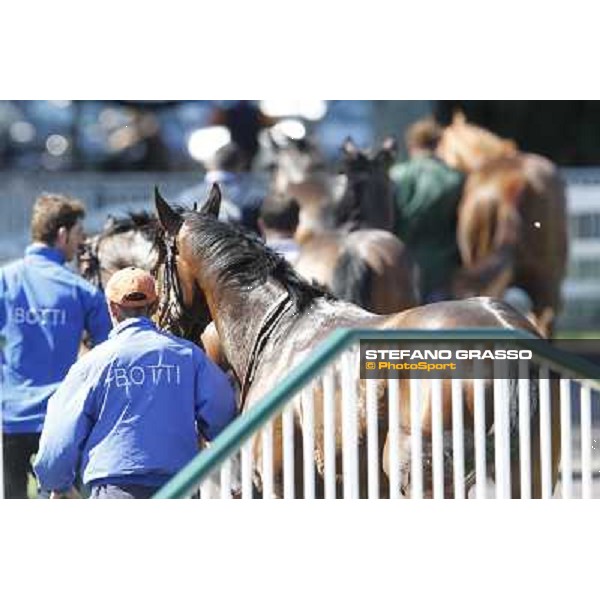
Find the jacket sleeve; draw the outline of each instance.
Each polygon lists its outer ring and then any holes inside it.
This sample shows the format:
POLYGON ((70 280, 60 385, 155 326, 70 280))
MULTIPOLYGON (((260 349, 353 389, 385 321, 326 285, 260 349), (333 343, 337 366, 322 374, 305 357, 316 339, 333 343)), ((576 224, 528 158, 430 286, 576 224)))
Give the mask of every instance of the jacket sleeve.
POLYGON ((61 491, 69 489, 74 484, 81 457, 81 452, 95 421, 93 413, 93 387, 81 368, 76 363, 71 369, 64 380, 49 400, 38 452, 33 467, 41 487, 46 490, 61 491))
POLYGON ((107 339, 108 335, 112 328, 112 325, 104 294, 99 290, 95 290, 86 297, 85 316, 85 329, 90 334, 94 347, 107 339))
POLYGON ((194 348, 197 358, 196 387, 196 400, 195 404, 196 418, 200 432, 205 439, 209 441, 214 439, 235 417, 237 413, 237 405, 234 391, 225 373, 218 367, 198 348, 194 348))

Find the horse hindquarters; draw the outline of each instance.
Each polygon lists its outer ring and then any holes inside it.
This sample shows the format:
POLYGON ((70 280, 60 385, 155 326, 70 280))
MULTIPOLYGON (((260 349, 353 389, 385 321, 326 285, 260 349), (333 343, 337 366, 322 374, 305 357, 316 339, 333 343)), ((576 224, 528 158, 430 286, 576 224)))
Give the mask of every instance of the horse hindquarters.
POLYGON ((357 305, 375 314, 392 314, 417 306, 417 267, 404 245, 394 234, 380 230, 370 229, 354 231, 344 240, 331 277, 331 290, 339 298, 357 305))

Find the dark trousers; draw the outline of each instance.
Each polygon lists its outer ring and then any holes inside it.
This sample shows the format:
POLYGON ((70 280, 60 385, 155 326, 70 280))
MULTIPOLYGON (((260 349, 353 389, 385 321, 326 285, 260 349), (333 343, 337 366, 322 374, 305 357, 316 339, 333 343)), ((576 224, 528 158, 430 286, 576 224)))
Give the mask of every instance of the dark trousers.
POLYGON ((27 481, 28 473, 33 473, 31 465, 31 458, 38 450, 40 433, 28 433, 24 434, 3 434, 3 458, 4 480, 4 494, 6 499, 27 499, 27 481))
POLYGON ((160 488, 137 485, 117 485, 107 484, 95 485, 92 483, 89 499, 150 499, 160 488))

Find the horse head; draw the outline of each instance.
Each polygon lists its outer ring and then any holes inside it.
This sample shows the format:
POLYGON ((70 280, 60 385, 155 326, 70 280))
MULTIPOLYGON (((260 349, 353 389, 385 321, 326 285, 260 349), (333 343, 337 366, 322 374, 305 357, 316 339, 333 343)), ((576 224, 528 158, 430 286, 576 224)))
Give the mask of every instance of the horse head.
POLYGON ((196 276, 197 267, 188 250, 187 230, 184 226, 187 215, 195 214, 218 219, 222 195, 218 185, 214 184, 209 193, 209 197, 199 210, 195 209, 187 213, 173 209, 155 187, 155 206, 158 217, 158 222, 163 233, 160 239, 161 296, 157 318, 159 326, 191 341, 200 343, 200 336, 211 320, 205 293, 196 276))
POLYGON ((270 137, 272 150, 275 157, 275 161, 273 178, 277 187, 281 188, 287 185, 299 185, 324 172, 326 168, 324 159, 315 143, 305 138, 297 139, 289 137, 281 133, 271 133, 270 137))
POLYGON ((450 166, 458 170, 468 173, 472 172, 482 167, 487 163, 497 159, 513 157, 517 154, 518 149, 514 141, 502 138, 487 130, 467 122, 463 114, 458 112, 454 117, 452 123, 444 129, 436 151, 437 155, 450 166))
POLYGON ((87 238, 78 257, 78 269, 83 277, 103 290, 111 275, 118 270, 130 266, 135 266, 149 271, 153 270, 158 259, 158 253, 156 245, 156 238, 158 226, 155 217, 143 211, 130 213, 124 217, 108 216, 100 232, 87 238))
POLYGON ((341 148, 342 156, 339 170, 345 184, 339 187, 334 209, 336 224, 352 223, 356 229, 366 227, 390 230, 394 227, 393 188, 388 172, 396 157, 397 146, 394 137, 387 137, 377 151, 363 150, 356 146, 351 138, 347 138, 341 148))

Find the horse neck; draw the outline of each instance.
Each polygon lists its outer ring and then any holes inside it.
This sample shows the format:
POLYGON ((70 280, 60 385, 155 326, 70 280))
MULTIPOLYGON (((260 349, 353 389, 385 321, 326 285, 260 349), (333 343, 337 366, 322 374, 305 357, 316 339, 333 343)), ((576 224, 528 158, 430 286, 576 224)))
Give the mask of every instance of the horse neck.
POLYGON ((386 175, 382 173, 348 173, 345 192, 340 196, 334 208, 338 215, 338 222, 340 226, 349 221, 353 222, 351 229, 358 229, 368 227, 374 227, 388 230, 393 226, 392 219, 390 189, 390 183, 386 175))
POLYGON ((288 293, 284 286, 270 278, 266 283, 249 290, 231 286, 223 287, 213 281, 201 286, 205 290, 210 313, 215 323, 224 353, 239 379, 243 381, 251 363, 256 357, 256 342, 273 315, 273 311, 288 297, 288 293))

